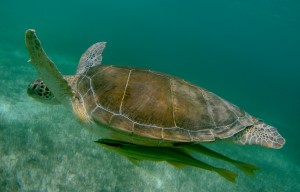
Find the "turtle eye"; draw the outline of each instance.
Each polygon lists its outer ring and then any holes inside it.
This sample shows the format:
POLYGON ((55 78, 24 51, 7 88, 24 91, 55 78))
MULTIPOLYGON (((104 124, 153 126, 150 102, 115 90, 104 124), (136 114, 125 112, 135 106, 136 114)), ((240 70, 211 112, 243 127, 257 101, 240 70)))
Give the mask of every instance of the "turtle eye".
MULTIPOLYGON (((36 89, 37 85, 38 84, 33 84, 35 85, 31 88, 34 90, 36 89)), ((30 86, 30 85, 29 84, 29 86, 30 86)))

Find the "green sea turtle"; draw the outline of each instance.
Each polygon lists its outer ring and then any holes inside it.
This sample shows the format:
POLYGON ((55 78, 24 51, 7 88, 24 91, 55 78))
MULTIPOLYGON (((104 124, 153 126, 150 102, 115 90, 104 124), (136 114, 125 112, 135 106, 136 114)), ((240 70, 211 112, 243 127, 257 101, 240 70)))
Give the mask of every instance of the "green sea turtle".
POLYGON ((250 115, 241 109, 207 90, 176 77, 154 71, 130 67, 124 67, 108 65, 100 65, 102 58, 102 53, 107 43, 102 42, 92 45, 82 56, 79 62, 77 73, 73 76, 62 76, 54 64, 46 55, 34 30, 27 30, 25 36, 26 46, 29 52, 31 62, 37 70, 41 78, 34 81, 28 86, 28 94, 35 99, 42 102, 52 104, 62 104, 72 111, 79 120, 91 131, 104 138, 141 145, 154 146, 171 146, 176 143, 210 142, 227 139, 239 144, 254 144, 277 149, 281 148, 286 140, 278 133, 277 129, 250 115))

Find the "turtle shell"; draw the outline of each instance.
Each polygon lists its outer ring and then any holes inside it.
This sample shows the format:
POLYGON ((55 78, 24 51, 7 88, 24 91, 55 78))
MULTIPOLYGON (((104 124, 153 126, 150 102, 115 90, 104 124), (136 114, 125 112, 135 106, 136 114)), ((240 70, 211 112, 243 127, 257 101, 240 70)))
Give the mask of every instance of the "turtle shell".
POLYGON ((89 68, 77 81, 77 91, 88 114, 93 121, 100 125, 104 125, 112 129, 138 137, 176 142, 196 142, 213 141, 217 138, 228 138, 249 126, 253 125, 252 117, 238 107, 228 102, 211 92, 176 77, 148 70, 142 69, 125 67, 101 65, 89 68))

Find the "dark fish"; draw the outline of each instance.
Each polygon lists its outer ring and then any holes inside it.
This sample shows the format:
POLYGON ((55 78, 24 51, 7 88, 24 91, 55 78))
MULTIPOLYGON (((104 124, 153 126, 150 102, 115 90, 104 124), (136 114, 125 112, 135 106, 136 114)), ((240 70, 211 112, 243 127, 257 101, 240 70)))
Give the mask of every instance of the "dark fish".
POLYGON ((226 161, 230 163, 235 166, 246 174, 250 176, 254 176, 254 172, 255 170, 259 170, 259 167, 252 165, 251 164, 235 160, 232 159, 207 148, 202 145, 198 144, 184 143, 175 143, 174 146, 185 149, 191 151, 193 151, 201 153, 218 159, 226 161))
POLYGON ((220 175, 229 181, 235 183, 235 179, 237 174, 231 171, 225 169, 214 167, 198 160, 194 158, 185 151, 181 149, 170 147, 161 147, 145 146, 129 143, 118 141, 106 139, 100 139, 95 142, 126 157, 135 164, 139 161, 145 161, 143 160, 154 161, 165 161, 177 167, 192 166, 200 168, 218 173, 220 175))

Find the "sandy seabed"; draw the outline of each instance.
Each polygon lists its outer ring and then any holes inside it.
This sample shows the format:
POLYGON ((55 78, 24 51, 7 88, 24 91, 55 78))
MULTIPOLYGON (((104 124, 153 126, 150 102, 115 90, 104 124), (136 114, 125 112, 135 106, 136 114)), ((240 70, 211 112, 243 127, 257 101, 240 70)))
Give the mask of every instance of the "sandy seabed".
MULTIPOLYGON (((26 95, 26 87, 36 76, 34 68, 27 63, 28 58, 26 53, 1 50, 0 55, 0 161, 0 191, 6 192, 17 191, 37 191, 41 192, 56 191, 95 191, 99 192, 120 191, 170 191, 174 192, 187 191, 241 191, 245 192, 260 191, 300 191, 300 167, 286 156, 282 150, 267 149, 254 146, 239 146, 220 143, 208 144, 207 146, 237 160, 248 162, 258 166, 262 169, 256 172, 256 177, 248 177, 234 167, 223 162, 198 155, 197 158, 216 166, 231 169, 239 174, 236 185, 231 183, 214 173, 191 167, 180 169, 173 167, 166 163, 141 162, 141 167, 136 167, 125 158, 103 148, 94 143, 97 138, 80 127, 73 116, 62 106, 49 106, 38 103, 26 95)), ((70 64, 70 67, 76 67, 76 64, 70 64)), ((66 61, 66 65, 70 62, 66 61)))

